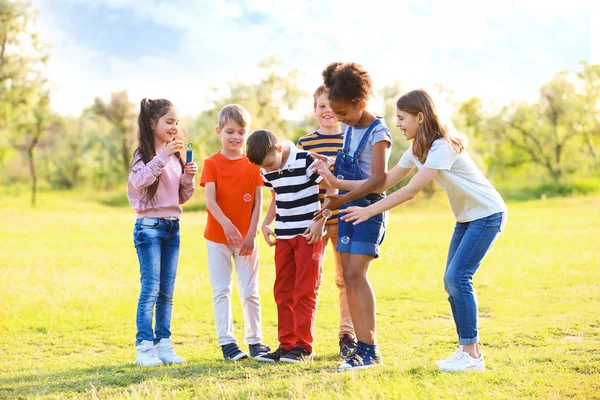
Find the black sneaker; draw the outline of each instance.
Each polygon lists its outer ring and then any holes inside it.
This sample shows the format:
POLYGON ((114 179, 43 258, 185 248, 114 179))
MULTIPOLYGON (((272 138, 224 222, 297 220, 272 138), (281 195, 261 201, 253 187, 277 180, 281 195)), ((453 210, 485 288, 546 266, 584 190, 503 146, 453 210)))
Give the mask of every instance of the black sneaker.
POLYGON ((259 344, 250 344, 249 346, 250 356, 255 359, 270 352, 271 351, 270 347, 267 346, 261 343, 257 343, 259 344))
POLYGON ((357 343, 354 337, 348 334, 343 334, 343 336, 339 339, 340 357, 345 358, 349 356, 355 352, 357 347, 357 343))
POLYGON ((281 357, 282 357, 290 352, 289 351, 283 348, 278 348, 276 351, 262 355, 256 357, 256 360, 264 362, 276 362, 280 361, 281 357))
POLYGON ((311 361, 314 355, 309 352, 309 351, 302 347, 295 347, 289 352, 285 355, 280 358, 280 362, 293 363, 298 363, 311 361))

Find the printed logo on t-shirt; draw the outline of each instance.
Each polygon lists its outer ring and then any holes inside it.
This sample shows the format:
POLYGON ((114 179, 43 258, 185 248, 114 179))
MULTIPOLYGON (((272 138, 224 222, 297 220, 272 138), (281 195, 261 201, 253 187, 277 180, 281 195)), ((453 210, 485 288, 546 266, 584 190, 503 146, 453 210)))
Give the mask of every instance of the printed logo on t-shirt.
POLYGON ((252 200, 252 195, 248 193, 244 194, 243 198, 245 202, 251 202, 252 200))

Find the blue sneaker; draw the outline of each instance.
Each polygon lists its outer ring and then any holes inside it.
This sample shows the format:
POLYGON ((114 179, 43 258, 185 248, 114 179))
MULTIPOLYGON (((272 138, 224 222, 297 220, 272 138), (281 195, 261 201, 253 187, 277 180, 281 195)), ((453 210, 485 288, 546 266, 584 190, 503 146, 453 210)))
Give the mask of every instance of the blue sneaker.
POLYGON ((343 336, 339 339, 340 357, 345 358, 349 356, 356 351, 357 345, 356 341, 355 341, 354 337, 349 334, 343 334, 343 336))
POLYGON ((270 352, 271 351, 270 347, 267 346, 261 343, 257 343, 259 344, 251 344, 249 345, 250 357, 255 358, 255 359, 270 352))
POLYGON ((221 346, 221 347, 223 354, 224 359, 227 360, 235 361, 248 358, 248 354, 240 350, 236 343, 232 343, 225 345, 221 346))
POLYGON ((369 345, 363 342, 358 341, 356 352, 352 354, 342 363, 338 369, 338 372, 368 368, 383 364, 376 345, 369 345))

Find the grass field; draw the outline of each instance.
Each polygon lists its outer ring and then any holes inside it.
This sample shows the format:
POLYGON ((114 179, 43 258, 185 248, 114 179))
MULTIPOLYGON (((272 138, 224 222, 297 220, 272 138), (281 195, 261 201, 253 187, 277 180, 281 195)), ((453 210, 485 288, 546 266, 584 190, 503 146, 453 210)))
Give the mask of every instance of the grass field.
MULTIPOLYGON (((337 298, 330 255, 326 258, 324 282, 321 289, 316 325, 315 362, 304 365, 264 365, 252 360, 234 363, 222 362, 214 326, 203 233, 204 212, 186 212, 182 224, 182 246, 172 328, 178 352, 189 360, 185 365, 145 368, 134 366, 135 307, 139 290, 139 270, 132 239, 133 212, 124 207, 110 208, 88 199, 61 194, 42 193, 36 210, 23 206, 28 196, 0 195, 0 398, 169 398, 232 399, 291 398, 295 399, 400 398, 490 398, 501 399, 524 398, 556 399, 569 398, 600 398, 600 197, 554 199, 509 204, 509 223, 475 278, 481 317, 480 330, 488 371, 477 374, 448 374, 439 372, 433 362, 455 350, 456 337, 442 281, 446 249, 454 225, 446 202, 428 206, 410 206, 394 211, 381 256, 369 273, 377 295, 379 342, 385 365, 381 368, 348 373, 337 373, 337 298)), ((272 252, 261 239, 261 292, 263 308, 263 328, 268 345, 276 346, 276 314, 272 291, 274 276, 272 252)), ((233 297, 237 340, 242 340, 241 310, 238 294, 233 297)))

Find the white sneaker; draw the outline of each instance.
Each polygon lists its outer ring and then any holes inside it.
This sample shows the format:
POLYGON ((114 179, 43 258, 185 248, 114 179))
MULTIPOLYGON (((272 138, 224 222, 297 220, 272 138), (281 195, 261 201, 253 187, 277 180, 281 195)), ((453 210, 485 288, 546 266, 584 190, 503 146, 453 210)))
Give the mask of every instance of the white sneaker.
POLYGON ((142 366, 150 367, 160 365, 164 363, 158 358, 155 346, 153 341, 144 340, 139 343, 141 344, 136 345, 136 364, 142 366))
POLYGON ((157 357, 165 364, 178 364, 185 363, 186 359, 177 355, 174 351, 174 348, 171 343, 171 339, 162 338, 156 345, 156 349, 157 357))
POLYGON ((450 356, 446 358, 435 362, 436 366, 440 367, 442 365, 452 361, 455 358, 462 352, 463 347, 461 344, 458 349, 450 356))
POLYGON ((461 351, 452 360, 446 363, 439 366, 440 369, 445 372, 451 372, 474 371, 485 371, 485 363, 482 353, 479 358, 474 358, 470 356, 467 352, 461 351))

